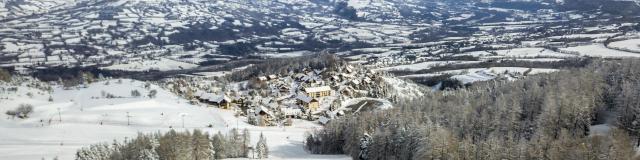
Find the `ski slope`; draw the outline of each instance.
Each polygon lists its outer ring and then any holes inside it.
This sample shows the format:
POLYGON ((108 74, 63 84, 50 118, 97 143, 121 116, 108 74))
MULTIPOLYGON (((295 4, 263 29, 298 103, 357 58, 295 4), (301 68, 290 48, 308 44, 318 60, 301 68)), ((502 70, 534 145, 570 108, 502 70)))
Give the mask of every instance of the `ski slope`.
POLYGON ((294 126, 288 127, 258 127, 250 125, 245 122, 246 118, 236 118, 232 111, 193 105, 189 104, 187 100, 181 98, 155 85, 150 85, 149 89, 145 88, 145 82, 129 80, 109 80, 109 85, 104 81, 90 84, 85 88, 65 90, 58 86, 54 88, 51 94, 53 102, 48 101, 49 93, 36 94, 37 90, 24 86, 19 87, 18 93, 2 93, 0 97, 9 98, 0 100, 0 112, 15 108, 21 103, 34 104, 34 113, 27 119, 12 119, 4 117, 0 119, 0 159, 7 159, 16 160, 51 159, 57 157, 64 160, 73 159, 77 149, 90 144, 102 142, 111 142, 115 139, 121 141, 128 137, 135 137, 138 132, 149 133, 169 131, 171 127, 179 131, 196 129, 200 129, 213 134, 219 131, 226 133, 232 128, 249 129, 252 136, 252 144, 257 143, 260 132, 265 134, 270 151, 270 159, 351 159, 343 155, 313 155, 306 152, 303 148, 302 144, 305 132, 321 127, 314 122, 298 120, 294 121, 294 126), (149 98, 145 96, 153 89, 158 91, 156 98, 149 98), (120 98, 111 99, 102 98, 102 91, 120 98), (143 96, 139 97, 131 97, 131 93, 134 89, 139 91, 143 96), (24 95, 30 91, 35 94, 32 98, 24 95), (212 124, 211 128, 205 126, 212 124))

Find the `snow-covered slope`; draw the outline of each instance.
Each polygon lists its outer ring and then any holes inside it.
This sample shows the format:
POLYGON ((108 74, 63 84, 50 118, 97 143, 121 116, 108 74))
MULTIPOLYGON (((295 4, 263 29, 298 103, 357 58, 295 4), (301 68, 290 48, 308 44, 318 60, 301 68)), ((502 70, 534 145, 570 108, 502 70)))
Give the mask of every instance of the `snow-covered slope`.
POLYGON ((303 121, 295 121, 293 126, 284 128, 278 127, 257 127, 247 124, 244 118, 235 118, 232 111, 192 105, 185 100, 153 84, 147 89, 144 82, 131 80, 109 80, 90 84, 85 88, 64 90, 60 87, 54 87, 51 95, 53 102, 48 101, 48 93, 23 85, 18 88, 18 92, 2 93, 0 97, 7 98, 1 100, 0 110, 3 114, 7 110, 13 109, 22 103, 34 104, 34 112, 28 119, 20 119, 0 118, 0 159, 10 159, 14 160, 50 158, 57 157, 61 159, 73 159, 76 150, 90 144, 101 142, 109 142, 135 136, 139 132, 150 133, 169 130, 171 128, 181 131, 187 129, 199 129, 212 133, 220 131, 225 133, 232 128, 248 128, 252 135, 253 143, 257 142, 259 133, 264 133, 267 138, 270 149, 270 158, 277 159, 349 159, 342 155, 330 156, 312 155, 303 150, 302 144, 304 132, 321 126, 311 122, 303 121), (138 97, 131 97, 131 90, 137 90, 144 96, 138 97), (145 97, 152 90, 158 90, 156 98, 145 97), (103 99, 103 94, 110 95, 121 98, 103 99), (26 96, 27 92, 33 92, 33 99, 26 96), (208 125, 214 126, 209 129, 208 125))
POLYGON ((514 74, 521 75, 525 73, 532 75, 542 73, 548 73, 560 71, 556 69, 534 68, 512 67, 492 67, 490 68, 475 68, 460 70, 454 70, 442 72, 444 74, 453 74, 452 78, 458 80, 463 84, 467 84, 480 81, 486 81, 502 77, 509 80, 513 80, 518 79, 509 74, 514 74))
POLYGON ((189 69, 197 67, 199 65, 194 64, 177 61, 165 58, 161 58, 158 60, 152 60, 142 61, 130 62, 126 64, 118 64, 106 67, 103 67, 103 69, 110 70, 114 70, 135 71, 145 71, 154 70, 163 71, 176 70, 189 69))
POLYGON ((422 97, 424 90, 421 89, 424 87, 422 87, 417 84, 410 82, 405 81, 396 77, 383 77, 383 80, 388 84, 392 86, 393 90, 393 95, 397 98, 405 98, 410 99, 422 97))

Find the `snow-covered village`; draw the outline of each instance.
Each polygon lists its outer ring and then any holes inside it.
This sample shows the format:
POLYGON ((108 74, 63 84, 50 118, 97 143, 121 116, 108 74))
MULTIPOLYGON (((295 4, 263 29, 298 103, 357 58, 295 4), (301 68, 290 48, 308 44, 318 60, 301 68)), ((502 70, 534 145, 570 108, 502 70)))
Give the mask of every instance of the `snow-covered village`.
POLYGON ((395 159, 482 159, 493 160, 518 159, 581 160, 585 159, 640 160, 640 1, 636 0, 259 0, 0 0, 0 160, 201 160, 224 159, 357 159, 362 160, 395 159))

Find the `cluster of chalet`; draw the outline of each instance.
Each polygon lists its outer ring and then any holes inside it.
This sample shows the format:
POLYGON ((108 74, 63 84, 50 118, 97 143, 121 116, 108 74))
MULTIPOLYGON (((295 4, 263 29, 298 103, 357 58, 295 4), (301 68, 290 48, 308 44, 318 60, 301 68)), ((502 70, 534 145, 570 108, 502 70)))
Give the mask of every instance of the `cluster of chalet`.
POLYGON ((341 107, 341 101, 348 98, 368 96, 368 87, 380 87, 375 85, 375 80, 381 76, 374 72, 364 69, 346 66, 335 69, 325 69, 319 70, 305 69, 300 72, 290 72, 286 74, 261 76, 251 81, 267 86, 261 89, 254 89, 257 93, 248 94, 251 91, 240 91, 216 93, 197 92, 193 95, 201 103, 220 108, 236 110, 242 115, 246 115, 249 123, 261 126, 271 126, 280 124, 291 125, 290 119, 294 118, 301 119, 315 120, 321 117, 333 117, 326 115, 328 111, 333 111, 341 107))
POLYGON ((314 112, 318 110, 320 101, 319 98, 320 98, 332 95, 331 94, 332 89, 328 86, 323 86, 319 87, 313 87, 305 88, 303 89, 304 93, 300 93, 296 96, 297 104, 301 106, 305 109, 311 111, 309 112, 314 112))
POLYGON ((242 99, 241 97, 237 97, 231 98, 226 94, 215 94, 203 92, 199 91, 201 92, 197 92, 194 96, 196 96, 202 103, 213 105, 219 108, 226 109, 230 109, 232 108, 232 104, 236 104, 241 103, 242 99))

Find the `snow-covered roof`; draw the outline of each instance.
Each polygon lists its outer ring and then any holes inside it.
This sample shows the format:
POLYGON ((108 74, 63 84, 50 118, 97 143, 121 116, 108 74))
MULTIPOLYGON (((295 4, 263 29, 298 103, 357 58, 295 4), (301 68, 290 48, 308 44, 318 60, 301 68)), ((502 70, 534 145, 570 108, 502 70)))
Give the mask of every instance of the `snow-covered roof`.
POLYGON ((319 87, 315 87, 305 88, 305 90, 307 93, 314 92, 318 92, 329 91, 332 89, 328 86, 323 86, 319 87))
POLYGON ((296 99, 300 100, 306 103, 308 103, 312 101, 310 100, 314 99, 306 95, 302 94, 298 94, 296 97, 296 99))
POLYGON ((307 75, 300 73, 298 73, 293 76, 296 78, 302 78, 306 76, 307 75))
POLYGON ((358 85, 360 84, 360 81, 356 79, 355 79, 351 81, 353 84, 358 85))
POLYGON ((284 115, 298 115, 302 114, 302 110, 298 108, 282 108, 281 110, 284 115))
POLYGON ((324 125, 325 124, 327 124, 328 123, 330 119, 326 118, 328 117, 322 116, 319 118, 319 122, 324 125))
POLYGON ((265 113, 271 116, 273 116, 273 114, 267 107, 261 106, 259 107, 257 107, 256 113, 264 112, 265 113))
POLYGON ((270 103, 266 105, 268 107, 272 109, 278 108, 279 105, 276 103, 270 103))
POLYGON ((301 78, 301 80, 307 82, 305 81, 309 81, 313 79, 311 76, 305 76, 301 78))
POLYGON ((230 102, 232 101, 231 98, 227 97, 229 96, 223 95, 214 95, 216 96, 212 96, 207 99, 211 102, 221 103, 219 102, 222 102, 224 99, 226 102, 230 102))
POLYGON ((201 97, 206 93, 202 91, 201 91, 197 91, 194 95, 197 97, 201 97))
POLYGON ((208 99, 212 98, 213 95, 210 93, 202 93, 199 97, 202 99, 210 100, 208 99))
POLYGON ((354 78, 354 76, 349 74, 342 73, 339 75, 347 78, 354 78))
POLYGON ((362 80, 366 83, 371 83, 371 79, 368 77, 366 77, 362 80))
POLYGON ((288 95, 281 96, 276 98, 276 101, 280 101, 285 100, 294 96, 292 94, 288 94, 288 95))

